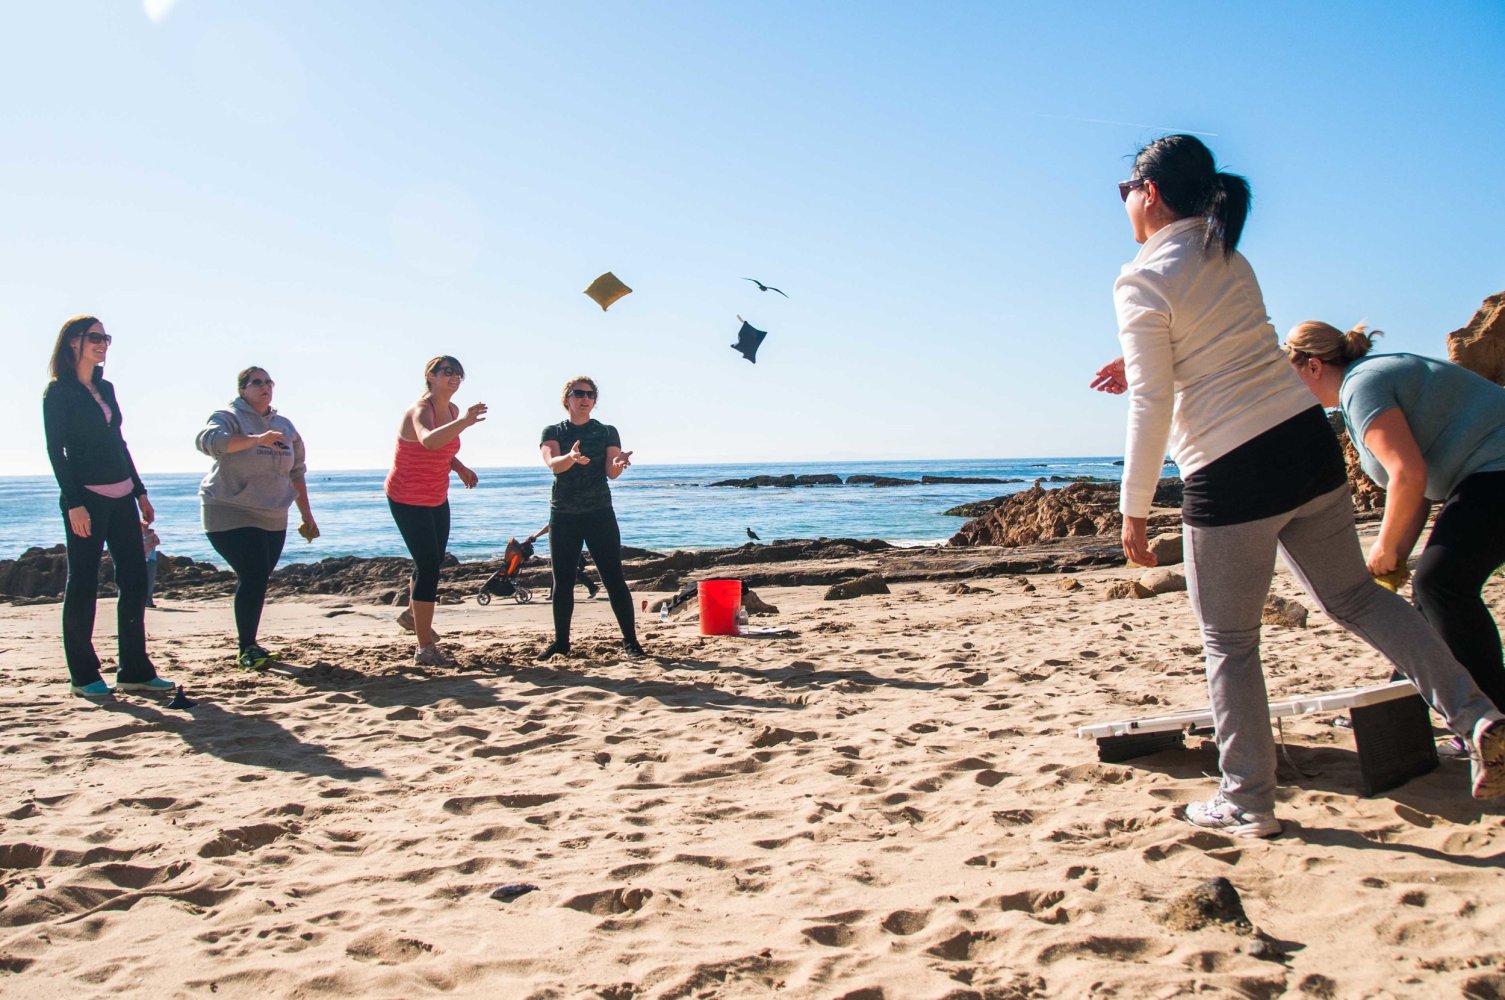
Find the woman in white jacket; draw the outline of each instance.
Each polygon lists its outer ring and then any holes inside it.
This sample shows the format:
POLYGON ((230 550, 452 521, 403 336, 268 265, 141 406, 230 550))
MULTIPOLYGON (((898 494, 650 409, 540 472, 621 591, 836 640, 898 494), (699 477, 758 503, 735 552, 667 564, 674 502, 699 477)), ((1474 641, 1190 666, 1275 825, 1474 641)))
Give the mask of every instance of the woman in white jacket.
POLYGON ((264 368, 253 365, 238 374, 238 395, 227 408, 214 412, 196 438, 197 449, 216 460, 200 487, 203 527, 212 546, 227 561, 237 577, 234 607, 239 650, 236 664, 243 669, 261 669, 273 656, 257 642, 268 581, 285 545, 289 506, 296 501, 302 518, 300 533, 310 541, 319 534, 306 491, 304 442, 290 421, 272 407, 274 382, 264 368))
POLYGON ((1121 505, 1123 551, 1135 563, 1154 565, 1146 540, 1146 518, 1167 444, 1185 479, 1184 517, 1189 595, 1201 626, 1211 702, 1223 776, 1214 798, 1187 807, 1185 818, 1195 825, 1241 836, 1269 837, 1282 830, 1274 815, 1276 760, 1259 649, 1261 614, 1279 547, 1301 583, 1328 615, 1372 644, 1394 662, 1454 731, 1474 743, 1474 796, 1482 798, 1505 794, 1505 721, 1418 613, 1400 597, 1374 584, 1360 550, 1341 450, 1324 416, 1281 352, 1252 269, 1236 248, 1249 210, 1250 194, 1246 179, 1217 170, 1208 147, 1190 135, 1170 135, 1139 150, 1130 179, 1118 185, 1140 251, 1114 284, 1122 357, 1099 372, 1095 388, 1131 394, 1121 505))

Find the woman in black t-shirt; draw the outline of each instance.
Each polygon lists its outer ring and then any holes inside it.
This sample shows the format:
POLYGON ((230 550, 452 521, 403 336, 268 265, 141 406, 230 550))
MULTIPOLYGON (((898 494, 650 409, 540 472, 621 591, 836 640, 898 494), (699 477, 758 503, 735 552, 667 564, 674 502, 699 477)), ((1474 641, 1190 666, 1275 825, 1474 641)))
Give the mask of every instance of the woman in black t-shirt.
POLYGON ((624 653, 631 659, 645 655, 636 638, 633 602, 621 568, 621 541, 608 483, 630 467, 631 451, 623 451, 617 430, 590 417, 599 395, 595 381, 584 375, 566 382, 561 400, 569 418, 542 430, 540 454, 555 477, 551 495, 550 520, 554 641, 539 654, 539 660, 570 653, 570 627, 574 603, 573 592, 582 545, 588 548, 599 572, 622 633, 624 653))

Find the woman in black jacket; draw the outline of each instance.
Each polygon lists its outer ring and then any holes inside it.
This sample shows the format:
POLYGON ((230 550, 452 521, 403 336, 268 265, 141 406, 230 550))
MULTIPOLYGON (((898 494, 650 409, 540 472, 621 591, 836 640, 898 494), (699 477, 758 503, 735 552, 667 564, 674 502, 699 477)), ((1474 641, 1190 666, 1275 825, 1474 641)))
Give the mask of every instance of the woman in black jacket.
POLYGON ((103 378, 103 366, 112 339, 95 316, 77 316, 62 325, 49 365, 50 380, 43 396, 44 428, 49 459, 61 490, 60 504, 65 521, 68 570, 63 610, 63 642, 73 693, 89 697, 108 697, 113 691, 101 677, 99 660, 92 641, 98 590, 99 564, 106 544, 113 559, 117 591, 118 690, 168 693, 175 685, 158 676, 146 653, 144 619, 146 568, 141 528, 154 520, 154 511, 121 433, 122 417, 113 386, 103 378))

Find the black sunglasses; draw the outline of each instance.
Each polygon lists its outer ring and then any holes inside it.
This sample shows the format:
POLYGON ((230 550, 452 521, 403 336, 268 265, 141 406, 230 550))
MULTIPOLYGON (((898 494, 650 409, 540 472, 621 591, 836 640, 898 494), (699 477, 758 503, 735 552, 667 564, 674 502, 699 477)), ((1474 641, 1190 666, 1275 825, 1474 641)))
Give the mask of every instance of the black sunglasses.
POLYGON ((97 345, 110 345, 113 339, 111 335, 95 331, 91 331, 84 333, 74 335, 76 336, 87 339, 90 344, 97 345))
POLYGON ((446 365, 435 368, 431 374, 438 376, 449 377, 456 377, 462 379, 465 377, 463 372, 450 366, 446 365))
POLYGON ((275 384, 274 380, 268 378, 264 380, 260 378, 253 378, 247 381, 246 386, 257 388, 272 388, 275 384))
POLYGON ((1142 187, 1146 182, 1147 178, 1139 178, 1130 180, 1118 182, 1118 188, 1122 199, 1125 203, 1129 194, 1132 190, 1142 187))
POLYGON ((589 399, 593 400, 597 398, 597 392, 594 390, 580 389, 573 389, 568 393, 572 398, 589 399))

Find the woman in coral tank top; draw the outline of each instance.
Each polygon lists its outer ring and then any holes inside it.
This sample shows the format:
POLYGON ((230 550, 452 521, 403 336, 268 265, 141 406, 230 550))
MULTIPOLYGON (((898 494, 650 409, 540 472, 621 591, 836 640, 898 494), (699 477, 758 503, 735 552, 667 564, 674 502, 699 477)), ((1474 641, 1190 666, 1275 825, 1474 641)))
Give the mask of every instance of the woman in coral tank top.
POLYGON ((460 433, 485 419, 487 407, 483 402, 471 405, 462 415, 451 399, 466 376, 458 359, 447 355, 433 358, 424 366, 425 392, 402 416, 393 465, 386 479, 385 490, 393 518, 416 564, 410 583, 410 605, 398 619, 398 624, 416 634, 418 646, 414 656, 414 665, 441 666, 454 665, 454 658, 438 647, 432 626, 440 568, 449 537, 450 513, 447 496, 450 472, 454 472, 467 488, 475 488, 479 477, 459 460, 460 433))

